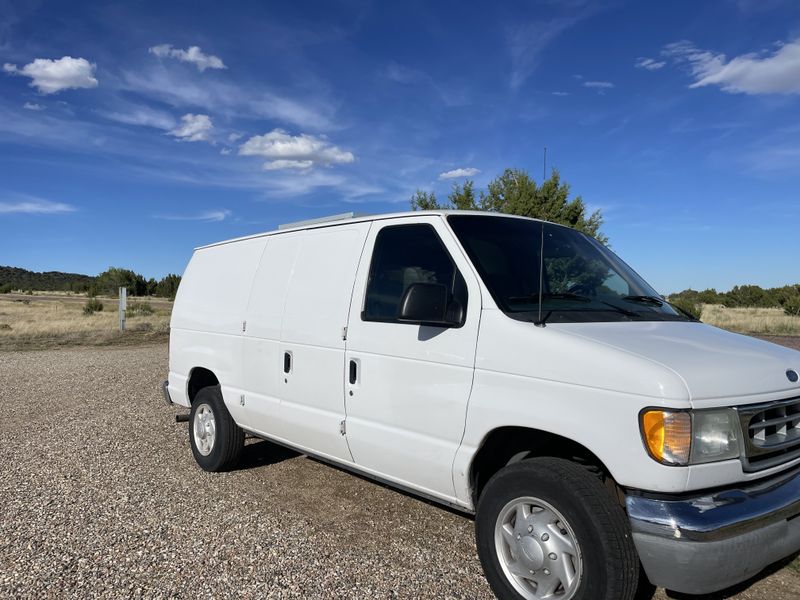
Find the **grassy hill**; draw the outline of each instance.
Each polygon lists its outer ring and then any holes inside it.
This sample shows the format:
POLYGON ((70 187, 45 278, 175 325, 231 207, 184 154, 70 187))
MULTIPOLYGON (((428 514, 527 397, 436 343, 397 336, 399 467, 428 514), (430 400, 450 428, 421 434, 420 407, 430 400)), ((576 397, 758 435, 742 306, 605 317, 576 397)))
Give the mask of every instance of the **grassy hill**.
POLYGON ((25 290, 58 291, 66 291, 83 292, 89 289, 90 286, 96 278, 88 275, 55 271, 43 272, 35 272, 20 268, 8 266, 0 266, 0 287, 9 286, 13 289, 25 290))

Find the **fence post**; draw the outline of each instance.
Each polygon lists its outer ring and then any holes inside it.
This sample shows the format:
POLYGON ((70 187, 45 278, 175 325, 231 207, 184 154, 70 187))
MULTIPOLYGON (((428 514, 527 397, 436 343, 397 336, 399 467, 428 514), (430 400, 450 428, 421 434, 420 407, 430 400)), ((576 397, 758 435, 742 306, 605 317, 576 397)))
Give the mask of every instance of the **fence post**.
POLYGON ((120 332, 125 332, 125 314, 127 306, 127 287, 120 287, 119 290, 119 328, 120 332))

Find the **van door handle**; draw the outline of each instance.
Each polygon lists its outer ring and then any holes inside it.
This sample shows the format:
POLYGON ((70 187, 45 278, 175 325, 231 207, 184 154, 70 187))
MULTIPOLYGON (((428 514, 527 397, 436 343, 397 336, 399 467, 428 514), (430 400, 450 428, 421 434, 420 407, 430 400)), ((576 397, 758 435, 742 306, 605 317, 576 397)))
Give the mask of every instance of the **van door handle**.
POLYGON ((289 352, 285 352, 284 354, 283 365, 283 371, 288 374, 291 370, 291 366, 292 358, 291 354, 289 352))
POLYGON ((352 385, 356 383, 357 379, 357 364, 355 360, 350 360, 349 365, 349 383, 352 385))

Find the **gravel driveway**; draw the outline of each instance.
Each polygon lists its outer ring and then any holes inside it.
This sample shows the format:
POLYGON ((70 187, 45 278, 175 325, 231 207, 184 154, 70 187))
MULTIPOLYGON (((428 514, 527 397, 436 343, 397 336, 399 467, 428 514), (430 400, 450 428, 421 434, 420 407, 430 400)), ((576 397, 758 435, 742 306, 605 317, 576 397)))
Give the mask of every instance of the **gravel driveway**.
MULTIPOLYGON (((0 384, 4 405, 0 427, 0 454, 4 458, 0 478, 0 597, 67 598, 71 597, 360 598, 491 598, 475 554, 471 519, 399 493, 258 440, 250 440, 240 470, 225 474, 205 474, 195 464, 190 454, 186 424, 174 423, 175 409, 165 406, 158 390, 168 367, 166 345, 118 348, 81 348, 36 352, 0 353, 0 384)), ((785 569, 721 597, 767 600, 786 600, 800 596, 800 576, 785 569)))

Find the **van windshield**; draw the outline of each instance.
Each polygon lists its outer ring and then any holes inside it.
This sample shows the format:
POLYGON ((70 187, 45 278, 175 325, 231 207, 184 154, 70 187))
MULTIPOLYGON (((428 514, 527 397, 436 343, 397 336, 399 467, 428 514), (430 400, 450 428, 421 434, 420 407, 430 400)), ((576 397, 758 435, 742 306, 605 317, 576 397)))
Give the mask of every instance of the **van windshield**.
POLYGON ((589 236, 570 228, 549 223, 518 218, 452 214, 446 218, 500 309, 513 318, 528 321, 538 321, 541 301, 541 319, 550 322, 640 321, 691 320, 670 305, 648 284, 610 250, 589 236), (545 267, 540 275, 541 264, 545 267))

